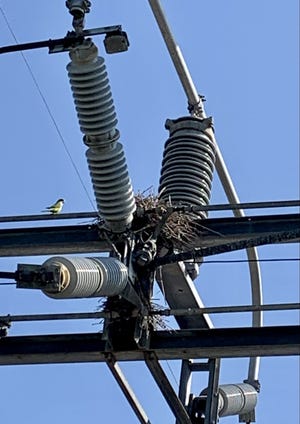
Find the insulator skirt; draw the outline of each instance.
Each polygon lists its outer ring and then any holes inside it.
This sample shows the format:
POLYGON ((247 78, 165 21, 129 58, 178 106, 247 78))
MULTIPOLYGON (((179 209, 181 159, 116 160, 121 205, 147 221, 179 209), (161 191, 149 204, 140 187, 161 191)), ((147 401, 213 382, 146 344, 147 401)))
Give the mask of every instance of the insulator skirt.
POLYGON ((245 383, 239 384, 228 384, 219 386, 219 415, 223 417, 232 415, 245 414, 253 411, 256 405, 257 401, 257 392, 253 386, 249 384, 245 383))
POLYGON ((68 64, 67 68, 72 90, 81 131, 87 136, 99 136, 100 139, 107 140, 114 138, 116 131, 117 120, 105 64, 103 57, 97 57, 96 60, 86 63, 77 63, 73 61, 68 64))
POLYGON ((132 219, 136 206, 133 192, 122 145, 116 142, 110 150, 88 149, 86 153, 96 199, 100 213, 108 224, 112 231, 120 232, 124 231, 132 219))
MULTIPOLYGON (((215 150, 213 141, 203 132, 203 124, 199 119, 192 117, 186 117, 175 120, 167 120, 166 128, 170 129, 170 136, 165 145, 162 164, 159 191, 161 199, 174 205, 178 204, 200 206, 209 204, 215 157, 215 150)), ((203 213, 199 215, 205 217, 207 213, 203 213)))
MULTIPOLYGON (((218 411, 219 416, 222 417, 236 415, 241 415, 249 413, 253 411, 257 403, 257 392, 255 388, 251 385, 247 383, 240 383, 238 384, 225 384, 219 386, 218 411)), ((207 388, 200 393, 200 396, 207 395, 207 388)))
POLYGON ((98 209, 105 222, 107 228, 114 232, 123 232, 130 226, 136 206, 122 145, 118 143, 119 133, 116 128, 117 120, 105 64, 103 58, 97 56, 97 48, 90 40, 83 45, 73 50, 70 55, 72 60, 67 66, 69 76, 81 131, 85 134, 84 141, 89 148, 86 153, 98 209))
POLYGON ((128 281, 128 269, 123 263, 114 258, 103 258, 59 257, 52 257, 46 261, 43 266, 46 270, 48 266, 56 266, 60 268, 60 275, 62 287, 61 291, 55 292, 44 290, 42 291, 49 297, 57 299, 82 298, 109 296, 114 296, 122 293, 126 286, 128 281))

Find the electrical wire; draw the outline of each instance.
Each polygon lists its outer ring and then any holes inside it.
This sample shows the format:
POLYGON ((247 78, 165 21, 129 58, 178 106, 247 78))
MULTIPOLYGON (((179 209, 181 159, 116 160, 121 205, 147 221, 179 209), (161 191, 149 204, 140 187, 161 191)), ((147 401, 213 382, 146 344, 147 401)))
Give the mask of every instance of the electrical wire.
MULTIPOLYGON (((42 91, 36 78, 30 65, 23 52, 21 50, 20 53, 23 59, 28 71, 39 94, 54 126, 61 142, 77 176, 88 199, 94 211, 97 211, 82 178, 74 161, 64 138, 60 130, 52 112, 48 103, 42 91)), ((16 44, 18 44, 18 41, 14 32, 1 5, 0 10, 4 20, 16 44)))
POLYGON ((179 384, 174 372, 168 360, 166 360, 166 364, 169 370, 170 374, 171 374, 174 381, 177 387, 179 387, 179 384))

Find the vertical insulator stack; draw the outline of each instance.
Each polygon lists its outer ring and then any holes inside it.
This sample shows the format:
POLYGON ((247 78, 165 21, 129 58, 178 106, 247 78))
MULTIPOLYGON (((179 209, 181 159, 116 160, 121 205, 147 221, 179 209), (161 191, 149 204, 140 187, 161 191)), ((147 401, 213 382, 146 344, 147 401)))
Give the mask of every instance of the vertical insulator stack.
MULTIPOLYGON (((215 152, 214 143, 205 132, 208 120, 203 120, 193 117, 184 117, 176 120, 167 120, 165 126, 170 132, 170 136, 165 145, 162 164, 159 191, 161 199, 174 205, 191 205, 195 206, 208 205, 209 201, 215 160, 215 152)), ((207 214, 203 211, 198 213, 201 217, 205 218, 207 214)))
POLYGON ((80 126, 80 128, 84 135, 84 141, 88 148, 86 155, 88 162, 98 208, 109 229, 114 232, 123 232, 130 226, 135 208, 135 201, 122 145, 118 143, 119 133, 116 128, 117 120, 105 64, 103 58, 98 56, 97 48, 90 39, 84 41, 82 45, 73 49, 70 54, 71 60, 67 67, 80 126))

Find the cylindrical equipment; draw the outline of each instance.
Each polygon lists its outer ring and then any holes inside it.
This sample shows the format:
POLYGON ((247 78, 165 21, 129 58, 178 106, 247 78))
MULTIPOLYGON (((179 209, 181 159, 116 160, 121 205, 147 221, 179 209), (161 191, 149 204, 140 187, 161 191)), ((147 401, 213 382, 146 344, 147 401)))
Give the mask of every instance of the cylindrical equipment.
MULTIPOLYGON (((165 126, 170 132, 170 136, 165 145, 162 164, 159 191, 161 199, 174 205, 192 205, 196 206, 207 205, 209 202, 214 167, 215 155, 215 147, 213 142, 205 133, 202 119, 187 116, 174 120, 167 119, 165 126)), ((199 211, 199 215, 204 218, 208 214, 199 211)))
POLYGON ((119 138, 119 132, 116 128, 117 120, 108 78, 103 57, 98 57, 98 50, 91 40, 87 39, 79 46, 73 49, 70 53, 71 61, 67 66, 68 73, 72 89, 81 131, 84 135, 84 142, 88 147, 87 156, 98 208, 105 221, 108 228, 115 232, 123 232, 130 226, 136 206, 122 145, 116 142, 119 138))
POLYGON ((45 271, 49 268, 58 267, 60 275, 60 286, 56 291, 44 289, 43 292, 49 297, 57 299, 82 298, 109 296, 113 296, 121 294, 127 285, 128 281, 128 269, 123 263, 112 257, 91 258, 73 257, 57 257, 50 258, 42 265, 45 271))
POLYGON ((132 213, 135 209, 135 200, 132 193, 131 184, 127 169, 126 161, 121 143, 114 143, 111 148, 105 149, 88 149, 86 155, 92 179, 97 204, 106 221, 106 225, 115 232, 122 232, 130 223, 132 219, 132 213))
MULTIPOLYGON (((219 388, 218 413, 220 417, 235 415, 240 415, 249 413, 253 411, 257 403, 257 392, 255 388, 251 385, 246 383, 241 383, 239 384, 230 384, 220 385, 219 388)), ((207 393, 207 388, 201 392, 200 396, 207 393)))

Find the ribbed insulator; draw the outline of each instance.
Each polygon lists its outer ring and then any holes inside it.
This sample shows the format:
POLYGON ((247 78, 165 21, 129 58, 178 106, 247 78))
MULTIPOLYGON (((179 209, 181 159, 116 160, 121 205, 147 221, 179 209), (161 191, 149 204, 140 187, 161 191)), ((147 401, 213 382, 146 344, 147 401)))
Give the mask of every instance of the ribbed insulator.
MULTIPOLYGON (((197 118, 193 117, 184 117, 176 120, 167 120, 165 126, 170 132, 170 136, 165 145, 162 164, 159 191, 161 199, 174 205, 192 205, 197 206, 206 205, 209 203, 215 158, 215 150, 213 141, 203 132, 203 122, 197 118)), ((200 216, 206 217, 206 212, 200 213, 200 216)))
MULTIPOLYGON (((254 410, 257 403, 257 392, 255 388, 251 385, 247 383, 241 383, 239 384, 228 384, 220 385, 219 389, 218 412, 220 417, 235 415, 240 415, 249 413, 254 410)), ((200 396, 207 393, 207 388, 201 392, 200 396)))
POLYGON ((98 209, 105 222, 108 229, 114 232, 124 232, 130 225, 136 208, 133 191, 127 167, 122 145, 118 143, 119 133, 116 128, 117 120, 103 57, 97 57, 98 49, 88 38, 83 44, 71 51, 70 56, 72 60, 67 66, 81 130, 85 134, 84 141, 89 148, 86 153, 95 194, 98 209))
POLYGON ((101 214, 105 220, 107 225, 112 231, 119 232, 123 232, 128 226, 132 220, 132 216, 135 210, 135 201, 133 192, 122 145, 116 142, 110 149, 103 150, 95 149, 88 149, 86 154, 89 167, 98 208, 101 214))
POLYGON ((86 137, 86 143, 88 144, 90 138, 100 144, 116 139, 119 135, 116 129, 117 120, 105 64, 103 57, 97 57, 97 50, 93 44, 88 48, 75 50, 71 56, 72 60, 67 66, 68 73, 72 90, 81 131, 86 137), (81 60, 83 55, 85 60, 81 60), (88 55, 87 59, 84 55, 88 55))
POLYGON ((257 391, 252 385, 245 383, 239 384, 231 384, 221 385, 219 388, 219 415, 223 417, 225 416, 246 414, 254 410, 257 402, 257 391))
POLYGON ((52 257, 45 262, 43 266, 46 272, 48 266, 56 266, 60 271, 60 279, 61 287, 60 291, 55 292, 44 290, 42 291, 49 297, 57 299, 82 298, 120 295, 124 290, 128 281, 128 269, 123 263, 114 258, 109 257, 105 258, 57 257, 52 257))

